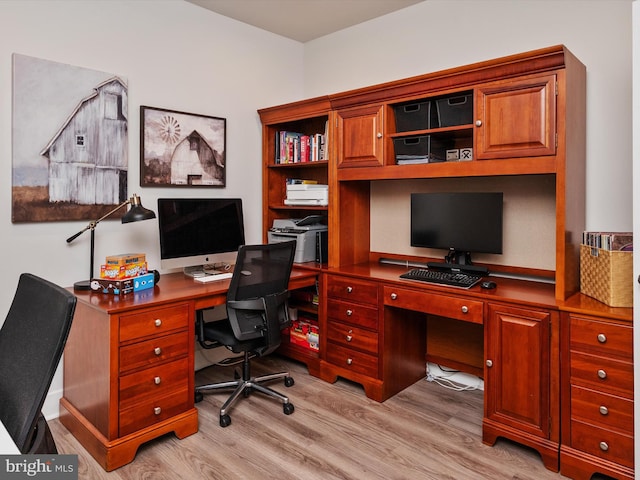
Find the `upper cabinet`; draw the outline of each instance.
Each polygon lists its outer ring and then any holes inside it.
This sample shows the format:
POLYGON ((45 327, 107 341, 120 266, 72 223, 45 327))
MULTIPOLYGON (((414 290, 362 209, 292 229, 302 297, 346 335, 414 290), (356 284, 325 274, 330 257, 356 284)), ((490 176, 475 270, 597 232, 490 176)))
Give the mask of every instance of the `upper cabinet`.
POLYGON ((337 117, 338 147, 338 168, 365 166, 383 166, 383 148, 384 142, 382 105, 373 105, 371 106, 359 107, 338 111, 337 117))
POLYGON ((518 80, 500 81, 482 85, 476 89, 476 156, 478 160, 501 158, 547 156, 556 154, 556 75, 542 75, 540 76, 529 76, 518 80))

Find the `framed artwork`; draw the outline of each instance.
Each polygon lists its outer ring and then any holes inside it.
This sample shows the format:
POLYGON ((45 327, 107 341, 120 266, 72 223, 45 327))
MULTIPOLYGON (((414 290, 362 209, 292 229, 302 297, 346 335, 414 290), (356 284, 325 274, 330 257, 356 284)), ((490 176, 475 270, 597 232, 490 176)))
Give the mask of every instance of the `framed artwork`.
POLYGON ((164 187, 168 186, 183 187, 226 187, 226 119, 222 118, 145 106, 140 106, 141 126, 140 184, 144 187, 164 187))
POLYGON ((128 89, 126 79, 117 75, 13 53, 12 170, 12 223, 85 220, 100 217, 127 199, 128 147, 128 89))

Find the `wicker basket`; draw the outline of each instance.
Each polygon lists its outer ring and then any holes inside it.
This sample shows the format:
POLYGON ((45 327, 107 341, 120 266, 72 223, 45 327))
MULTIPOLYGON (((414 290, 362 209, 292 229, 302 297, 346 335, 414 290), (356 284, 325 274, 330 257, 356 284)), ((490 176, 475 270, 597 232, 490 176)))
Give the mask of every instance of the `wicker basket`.
POLYGON ((580 289, 582 293, 613 307, 633 307, 633 252, 625 251, 612 251, 581 245, 580 250, 580 289))

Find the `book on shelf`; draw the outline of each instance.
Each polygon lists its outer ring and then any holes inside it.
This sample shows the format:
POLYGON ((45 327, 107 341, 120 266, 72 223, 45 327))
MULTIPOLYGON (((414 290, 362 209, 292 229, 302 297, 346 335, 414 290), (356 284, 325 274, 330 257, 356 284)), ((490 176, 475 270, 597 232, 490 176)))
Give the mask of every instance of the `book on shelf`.
POLYGON ((585 231, 583 234, 582 243, 585 245, 611 251, 633 251, 633 232, 613 232, 591 231, 585 231))
POLYGON ((297 132, 283 130, 277 132, 275 138, 275 164, 304 163, 325 160, 325 135, 318 133, 309 135, 297 132))
POLYGON ((287 185, 300 184, 316 184, 319 182, 316 180, 308 179, 288 178, 286 179, 286 183, 287 185))

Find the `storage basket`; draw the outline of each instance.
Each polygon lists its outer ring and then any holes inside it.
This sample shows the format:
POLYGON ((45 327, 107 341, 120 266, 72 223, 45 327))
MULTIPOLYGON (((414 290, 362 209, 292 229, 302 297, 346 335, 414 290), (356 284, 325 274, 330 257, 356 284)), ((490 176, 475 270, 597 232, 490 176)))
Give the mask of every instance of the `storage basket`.
POLYGON ((610 251, 584 245, 580 246, 580 289, 582 293, 613 307, 633 307, 633 252, 627 251, 610 251))

